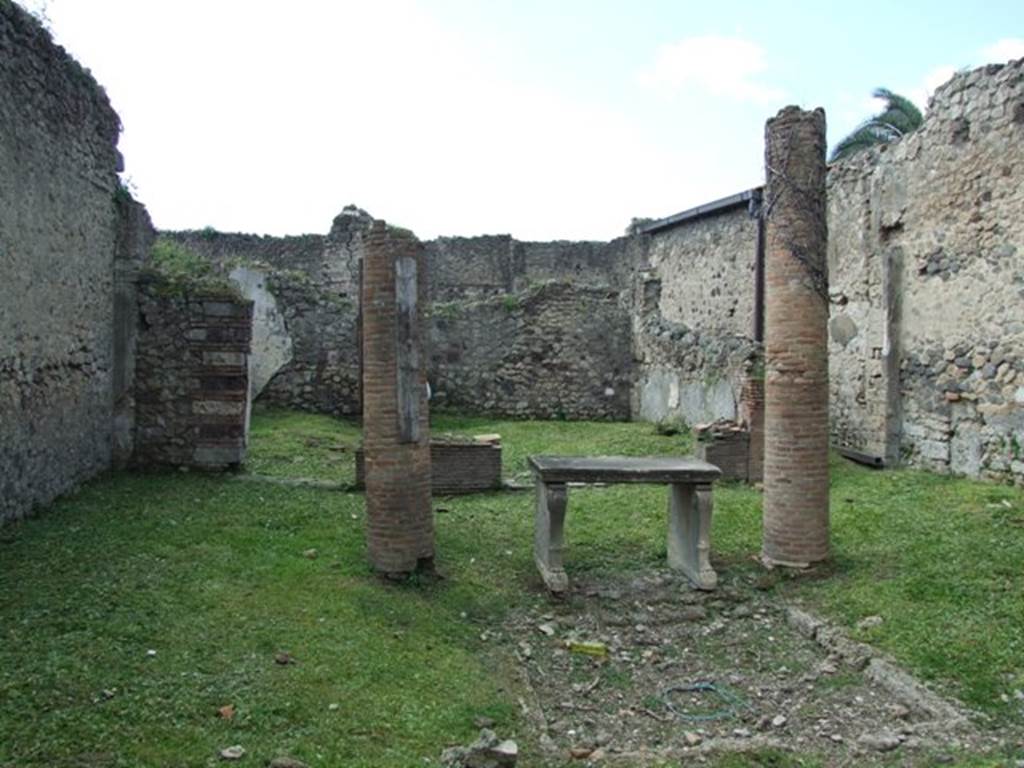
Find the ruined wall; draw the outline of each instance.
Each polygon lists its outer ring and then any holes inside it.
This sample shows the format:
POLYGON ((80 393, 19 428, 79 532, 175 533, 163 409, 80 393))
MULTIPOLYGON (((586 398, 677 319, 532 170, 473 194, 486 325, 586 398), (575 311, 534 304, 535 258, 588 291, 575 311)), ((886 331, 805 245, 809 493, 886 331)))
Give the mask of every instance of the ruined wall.
POLYGON ((515 417, 628 420, 629 414, 631 371, 630 328, 629 309, 622 292, 606 288, 579 286, 569 282, 549 282, 521 292, 472 301, 435 302, 431 307, 430 372, 433 391, 432 407, 515 417))
MULTIPOLYGON (((960 74, 936 93, 923 128, 897 144, 863 153, 832 167, 828 176, 830 413, 833 442, 885 460, 1004 479, 1024 475, 1024 318, 1024 192, 1022 62, 960 74)), ((432 296, 431 374, 437 405, 504 415, 668 419, 697 423, 736 416, 743 381, 759 373, 759 346, 753 340, 757 222, 740 202, 655 231, 604 243, 526 243, 506 235, 440 239, 426 244, 432 296)), ((280 328, 267 334, 278 346, 264 398, 276 403, 339 413, 358 413, 357 292, 360 251, 369 216, 347 208, 327 236, 278 239, 199 233, 175 234, 226 266, 248 263, 280 328)))
MULTIPOLYGON (((573 242, 531 243, 501 235, 466 238, 441 238, 424 244, 432 305, 430 376, 437 406, 513 416, 628 419, 631 370, 628 310, 630 275, 643 255, 636 238, 623 238, 609 243, 573 242), (547 359, 554 349, 563 359, 547 359)), ((264 403, 346 415, 359 414, 358 301, 359 265, 371 217, 351 205, 335 221, 329 235, 275 238, 201 231, 164 234, 214 262, 255 305, 253 353, 255 393, 264 403)))
POLYGON ((160 280, 143 277, 139 299, 139 310, 142 320, 137 342, 136 363, 135 466, 185 466, 206 469, 217 469, 237 465, 244 461, 249 419, 248 366, 252 321, 252 304, 232 291, 183 291, 160 280))
POLYGON ((744 203, 649 235, 646 268, 637 276, 634 327, 637 379, 633 412, 640 418, 653 421, 680 419, 690 424, 736 418, 744 374, 755 362, 758 346, 753 341, 753 325, 757 224, 744 203))
POLYGON ((832 168, 829 181, 830 267, 832 271, 832 318, 829 329, 834 435, 842 444, 937 470, 999 478, 1024 479, 1024 184, 1024 60, 1004 66, 993 65, 959 75, 936 91, 923 127, 896 145, 857 156, 832 168))
POLYGON ((114 373, 114 260, 117 225, 114 202, 120 158, 116 149, 119 121, 101 88, 29 15, 7 0, 0 0, 0 187, 0 521, 19 517, 111 465, 114 373))
POLYGON ((643 257, 632 238, 620 238, 611 242, 573 241, 533 242, 515 240, 510 235, 489 235, 476 237, 444 237, 425 243, 431 274, 431 300, 444 302, 465 298, 470 299, 523 291, 543 283, 553 281, 569 281, 582 286, 624 286, 629 283, 633 270, 643 257))
POLYGON ((112 456, 114 467, 123 468, 130 463, 134 450, 136 401, 135 396, 135 373, 140 314, 139 309, 138 280, 155 238, 155 231, 146 208, 122 192, 116 195, 117 226, 114 259, 113 365, 112 376, 113 395, 112 456))
POLYGON ((254 303, 253 358, 253 396, 268 404, 354 417, 360 413, 358 340, 359 264, 363 240, 371 220, 365 212, 350 206, 336 217, 328 234, 279 238, 221 233, 210 230, 163 233, 208 259, 233 280, 243 295, 254 303))

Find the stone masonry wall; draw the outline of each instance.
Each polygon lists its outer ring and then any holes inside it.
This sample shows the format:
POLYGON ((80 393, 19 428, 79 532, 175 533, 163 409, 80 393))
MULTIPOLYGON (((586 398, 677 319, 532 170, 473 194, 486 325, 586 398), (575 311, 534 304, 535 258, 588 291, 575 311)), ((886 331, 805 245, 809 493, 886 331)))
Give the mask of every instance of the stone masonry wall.
POLYGON ((425 243, 431 275, 431 297, 433 301, 448 301, 479 298, 523 291, 544 283, 554 281, 568 281, 581 286, 624 286, 629 283, 634 266, 643 257, 631 238, 620 238, 611 242, 571 241, 536 242, 517 241, 507 234, 475 237, 444 237, 425 243))
POLYGON ((248 429, 249 403, 248 367, 252 320, 252 304, 234 293, 205 290, 191 294, 172 289, 164 281, 143 279, 140 295, 141 326, 137 346, 135 442, 135 466, 183 466, 215 470, 238 465, 244 460, 248 429))
MULTIPOLYGON (((630 368, 629 287, 634 265, 643 258, 636 238, 621 238, 610 243, 522 242, 505 235, 440 239, 424 243, 432 302, 430 376, 437 406, 514 416, 620 419, 629 418, 630 368), (566 359, 547 359, 543 356, 556 348, 566 359)), ((329 235, 276 238, 202 231, 163 233, 212 261, 255 305, 253 353, 258 397, 263 403, 345 415, 359 415, 358 304, 359 266, 371 217, 352 205, 336 218, 329 235)))
POLYGON ((629 308, 620 292, 606 288, 578 286, 568 282, 548 282, 526 291, 473 301, 434 303, 431 309, 430 371, 433 390, 432 407, 513 417, 628 420, 629 416, 631 367, 629 308))
POLYGON ((163 233, 209 260, 234 281, 244 296, 254 302, 254 396, 269 404, 340 415, 356 416, 360 413, 358 336, 359 268, 363 240, 372 219, 364 212, 350 205, 335 219, 328 235, 307 235, 281 238, 221 233, 210 230, 163 233))
POLYGON ((114 359, 114 260, 117 223, 114 201, 120 159, 116 147, 120 123, 100 86, 27 14, 8 0, 0 0, 0 323, 0 521, 20 517, 111 465, 114 359))
POLYGON ((117 212, 117 232, 114 258, 113 369, 113 465, 122 469, 131 462, 134 450, 135 418, 135 374, 140 315, 139 310, 138 280, 155 238, 155 231, 146 208, 125 194, 115 194, 115 205, 117 212))
POLYGON ((637 277, 634 319, 634 340, 637 369, 633 413, 645 420, 681 420, 690 424, 736 418, 745 372, 755 365, 759 346, 753 340, 754 282, 757 224, 744 204, 649 235, 646 267, 637 277))
POLYGON ((1003 66, 993 65, 958 75, 935 92, 923 127, 896 145, 857 156, 831 169, 829 187, 833 317, 829 327, 834 435, 842 444, 940 471, 1024 481, 1024 255, 1024 59, 1003 66))

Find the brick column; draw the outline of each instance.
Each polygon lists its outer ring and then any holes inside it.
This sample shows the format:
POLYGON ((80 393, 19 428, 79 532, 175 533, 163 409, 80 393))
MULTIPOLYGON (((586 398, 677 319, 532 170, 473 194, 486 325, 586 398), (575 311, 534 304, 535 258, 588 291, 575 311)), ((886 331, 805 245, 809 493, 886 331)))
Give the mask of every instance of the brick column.
POLYGON ((763 555, 765 562, 800 567, 826 558, 829 553, 828 399, 827 330, 828 315, 825 188, 825 114, 820 108, 810 113, 788 106, 766 124, 766 342, 763 555))
POLYGON ((365 246, 362 274, 363 427, 364 436, 367 512, 367 536, 370 561, 377 572, 394 578, 419 570, 432 570, 434 551, 428 409, 426 393, 426 365, 424 311, 426 296, 426 265, 421 244, 413 235, 388 228, 383 221, 375 221, 365 246))
POLYGON ((740 402, 740 420, 746 427, 749 435, 746 480, 751 483, 762 482, 764 474, 764 381, 755 370, 747 373, 743 379, 740 402))

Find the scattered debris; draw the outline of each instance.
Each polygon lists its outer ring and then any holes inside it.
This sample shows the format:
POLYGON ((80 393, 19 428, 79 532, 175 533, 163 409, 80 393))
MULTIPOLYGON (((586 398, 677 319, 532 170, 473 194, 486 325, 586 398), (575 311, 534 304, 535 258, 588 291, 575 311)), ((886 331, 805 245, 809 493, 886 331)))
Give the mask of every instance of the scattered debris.
POLYGON ((636 576, 577 578, 571 590, 560 601, 540 603, 491 629, 493 653, 513 652, 529 694, 519 698, 523 716, 530 722, 541 765, 568 763, 577 749, 579 764, 641 764, 686 762, 695 755, 742 753, 770 748, 801 753, 819 750, 827 754, 826 764, 868 764, 881 761, 883 738, 872 747, 859 739, 864 734, 896 733, 901 762, 914 765, 945 749, 985 753, 1001 748, 1009 736, 985 733, 964 722, 939 719, 887 683, 877 681, 878 651, 850 640, 837 629, 806 612, 779 606, 776 595, 757 590, 758 571, 724 576, 716 592, 694 591, 681 574, 661 568, 636 576), (713 690, 669 691, 673 687, 699 683, 720 687, 736 698, 726 702, 713 690), (576 644, 599 642, 607 655, 580 654, 576 644), (671 709, 662 695, 668 691, 671 709))
POLYGON ((274 659, 275 663, 282 666, 290 665, 295 663, 295 660, 290 653, 284 651, 275 653, 274 659))
POLYGON ((246 754, 246 750, 240 745, 235 745, 223 749, 218 753, 222 760, 228 760, 232 761, 239 760, 246 754))
POLYGON ((218 716, 222 719, 231 720, 235 717, 235 708, 233 704, 229 704, 219 708, 217 711, 218 716))
POLYGON ((858 744, 870 750, 881 752, 888 752, 896 749, 901 745, 902 741, 899 735, 887 729, 883 729, 878 731, 870 732, 864 734, 858 738, 858 744))
POLYGON ((864 618, 857 622, 856 627, 859 630, 863 631, 880 626, 883 622, 883 618, 877 615, 873 615, 864 618))
POLYGON ((518 747, 515 741, 509 740, 501 741, 492 730, 485 728, 480 731, 479 740, 468 746, 456 746, 445 749, 441 756, 441 765, 447 768, 506 768, 515 766, 518 758, 518 747))
POLYGON ((315 548, 311 548, 303 551, 303 556, 308 559, 313 560, 317 559, 318 555, 318 550, 315 548))

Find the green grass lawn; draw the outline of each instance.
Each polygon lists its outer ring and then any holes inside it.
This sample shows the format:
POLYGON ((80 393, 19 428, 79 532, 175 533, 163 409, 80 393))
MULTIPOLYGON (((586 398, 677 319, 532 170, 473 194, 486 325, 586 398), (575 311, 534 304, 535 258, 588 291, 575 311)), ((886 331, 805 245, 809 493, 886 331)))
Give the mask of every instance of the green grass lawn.
MULTIPOLYGON (((230 477, 177 472, 147 475, 116 474, 93 482, 32 520, 0 529, 0 766, 165 766, 218 764, 217 750, 240 743, 249 753, 242 764, 258 765, 286 753, 318 766, 405 766, 435 764, 444 745, 473 740, 475 716, 486 715, 528 747, 529 736, 519 719, 519 684, 507 649, 495 648, 480 636, 514 610, 547 601, 532 563, 532 493, 497 493, 435 500, 441 583, 383 586, 368 571, 364 545, 364 502, 362 494, 246 482, 230 477), (219 718, 217 709, 233 704, 234 719, 219 718), (292 664, 275 663, 280 651, 295 658, 292 664)), ((1021 721, 1021 703, 1012 696, 1024 683, 1024 494, 1018 489, 901 470, 877 472, 836 460, 832 479, 834 561, 808 578, 779 578, 774 589, 781 598, 802 600, 989 717, 992 728, 1021 721), (885 618, 881 625, 858 635, 854 623, 874 613, 885 618)), ((572 573, 630 571, 661 561, 665 553, 665 491, 658 486, 574 490, 568 532, 572 573)), ((685 453, 688 438, 659 436, 650 424, 516 422, 438 416, 434 432, 502 433, 506 477, 525 472, 524 457, 532 453, 685 453)), ((358 429, 329 417, 271 411, 254 415, 250 473, 350 482, 358 429)), ((716 488, 713 548, 717 568, 728 573, 754 569, 760 534, 760 494, 743 486, 716 488)))

